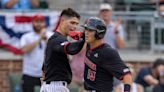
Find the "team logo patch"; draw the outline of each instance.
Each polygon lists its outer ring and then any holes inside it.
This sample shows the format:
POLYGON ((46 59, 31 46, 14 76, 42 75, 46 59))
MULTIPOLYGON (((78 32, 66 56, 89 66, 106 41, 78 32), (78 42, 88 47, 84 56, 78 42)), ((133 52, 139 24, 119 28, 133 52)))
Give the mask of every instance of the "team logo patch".
POLYGON ((98 57, 98 53, 95 53, 94 56, 95 57, 97 58, 98 57))
POLYGON ((127 67, 126 69, 123 69, 123 72, 126 73, 130 71, 127 67))
POLYGON ((67 41, 62 43, 59 45, 63 46, 67 44, 68 43, 70 42, 67 41))

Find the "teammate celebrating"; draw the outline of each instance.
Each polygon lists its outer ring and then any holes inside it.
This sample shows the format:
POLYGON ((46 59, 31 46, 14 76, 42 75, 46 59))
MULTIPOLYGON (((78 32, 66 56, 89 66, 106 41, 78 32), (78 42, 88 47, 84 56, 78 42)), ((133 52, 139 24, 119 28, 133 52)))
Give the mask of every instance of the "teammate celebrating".
POLYGON ((85 41, 87 44, 87 49, 85 61, 84 80, 85 80, 84 85, 86 90, 88 90, 88 92, 111 92, 113 89, 113 78, 114 76, 119 79, 124 83, 124 92, 130 92, 130 90, 132 82, 132 77, 130 73, 129 69, 124 63, 121 59, 117 51, 112 48, 107 44, 103 43, 103 40, 102 40, 105 34, 106 30, 106 26, 104 22, 100 19, 95 17, 90 17, 83 26, 85 30, 85 41))
POLYGON ((45 68, 45 80, 44 78, 45 84, 42 85, 41 92, 69 92, 68 87, 67 89, 67 84, 71 84, 70 83, 72 79, 72 72, 70 67, 69 60, 67 57, 67 54, 69 54, 73 55, 79 53, 82 48, 84 44, 84 40, 82 39, 79 40, 75 42, 71 43, 67 41, 67 37, 70 31, 75 31, 79 23, 80 15, 72 9, 70 8, 66 9, 61 12, 60 22, 58 27, 56 31, 52 37, 48 40, 47 48, 46 49, 44 66, 45 68))

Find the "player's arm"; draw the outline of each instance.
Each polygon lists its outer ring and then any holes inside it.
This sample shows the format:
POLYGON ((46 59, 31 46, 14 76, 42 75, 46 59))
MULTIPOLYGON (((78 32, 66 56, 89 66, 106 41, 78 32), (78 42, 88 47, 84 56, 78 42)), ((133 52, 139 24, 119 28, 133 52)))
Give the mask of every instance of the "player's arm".
POLYGON ((122 83, 123 81, 124 84, 124 92, 130 92, 132 86, 133 78, 132 80, 132 76, 129 72, 129 74, 125 74, 123 77, 122 83))
POLYGON ((53 46, 53 50, 54 50, 60 53, 64 53, 72 55, 76 54, 82 50, 80 49, 82 49, 85 42, 85 41, 81 39, 75 42, 68 42, 67 40, 58 38, 54 40, 53 43, 54 43, 53 46))
POLYGON ((65 53, 72 55, 76 54, 82 50, 80 49, 82 49, 84 44, 84 40, 80 40, 76 42, 68 43, 68 44, 64 46, 65 49, 65 53))
POLYGON ((124 84, 124 92, 130 92, 131 85, 133 80, 132 81, 132 76, 130 71, 129 69, 124 63, 121 59, 117 51, 113 49, 108 49, 107 48, 106 53, 110 53, 108 55, 104 53, 104 56, 105 60, 103 61, 107 61, 107 62, 103 64, 104 68, 112 74, 118 79, 122 81, 124 84), (109 61, 110 60, 112 61, 109 61))
POLYGON ((74 39, 78 40, 74 42, 70 42, 65 39, 59 38, 58 38, 53 42, 56 42, 56 45, 54 45, 54 50, 58 51, 59 52, 66 53, 67 54, 74 55, 81 51, 81 49, 82 49, 85 42, 84 39, 84 34, 83 34, 80 32, 81 33, 77 32, 73 32, 73 35, 71 32, 71 36, 69 33, 70 37, 72 37, 74 39))

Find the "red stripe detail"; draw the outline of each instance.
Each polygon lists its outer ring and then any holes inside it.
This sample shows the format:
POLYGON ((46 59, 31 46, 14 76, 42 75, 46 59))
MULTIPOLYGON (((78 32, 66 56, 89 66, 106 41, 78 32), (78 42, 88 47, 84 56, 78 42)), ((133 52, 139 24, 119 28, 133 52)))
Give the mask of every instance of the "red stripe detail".
POLYGON ((59 16, 58 20, 54 29, 54 32, 56 32, 58 27, 59 27, 59 25, 61 21, 61 16, 59 16))
POLYGON ((67 51, 66 48, 70 43, 68 41, 67 43, 65 43, 64 47, 64 51, 67 55, 67 51))
POLYGON ((32 22, 33 17, 31 16, 15 16, 15 22, 18 23, 28 23, 32 22))
POLYGON ((6 48, 8 50, 12 52, 13 52, 13 53, 18 55, 19 53, 19 55, 24 53, 21 51, 21 50, 14 47, 8 44, 3 43, 1 39, 0 41, 0 47, 6 48))
POLYGON ((128 72, 124 74, 124 75, 119 78, 119 80, 123 80, 123 77, 126 75, 130 74, 131 76, 131 72, 128 72))

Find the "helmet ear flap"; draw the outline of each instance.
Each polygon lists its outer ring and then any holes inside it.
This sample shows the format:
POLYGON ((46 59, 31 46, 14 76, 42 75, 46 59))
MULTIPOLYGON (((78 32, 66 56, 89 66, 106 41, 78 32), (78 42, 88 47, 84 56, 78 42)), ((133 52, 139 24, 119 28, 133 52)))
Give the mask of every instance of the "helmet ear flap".
POLYGON ((104 37, 105 33, 104 32, 100 32, 100 33, 96 31, 95 34, 95 38, 98 39, 102 39, 104 37))
POLYGON ((96 31, 95 38, 97 39, 101 39, 105 36, 106 30, 106 26, 102 25, 98 25, 96 29, 98 29, 96 31))
POLYGON ((98 32, 95 32, 95 38, 97 39, 101 39, 99 36, 98 32))

